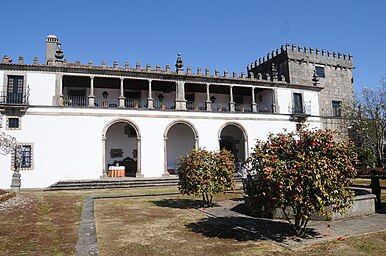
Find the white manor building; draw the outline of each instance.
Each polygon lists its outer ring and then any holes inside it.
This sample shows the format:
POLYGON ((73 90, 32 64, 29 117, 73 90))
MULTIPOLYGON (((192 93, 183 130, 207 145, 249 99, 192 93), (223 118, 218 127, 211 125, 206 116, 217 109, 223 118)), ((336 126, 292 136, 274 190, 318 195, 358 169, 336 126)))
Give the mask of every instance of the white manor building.
MULTIPOLYGON (((132 67, 126 63, 120 67, 116 61, 109 67, 104 60, 101 65, 70 63, 65 60, 58 37, 49 35, 46 39, 46 60, 41 64, 36 57, 31 64, 25 64, 22 56, 15 62, 6 55, 0 64, 0 110, 2 117, 2 130, 17 139, 23 148, 21 172, 22 188, 46 187, 60 180, 87 179, 109 179, 109 166, 124 166, 123 176, 142 177, 159 177, 175 174, 177 158, 194 148, 204 148, 210 150, 225 148, 233 152, 238 161, 245 161, 257 139, 264 140, 269 133, 296 130, 304 122, 312 128, 331 127, 339 119, 341 102, 352 99, 352 56, 290 45, 286 45, 249 65, 245 74, 211 71, 199 68, 194 72, 189 68, 184 69, 181 55, 177 59, 174 70, 167 64, 166 68, 136 65, 132 67)), ((10 188, 13 170, 12 164, 13 155, 0 156, 0 188, 10 188)))

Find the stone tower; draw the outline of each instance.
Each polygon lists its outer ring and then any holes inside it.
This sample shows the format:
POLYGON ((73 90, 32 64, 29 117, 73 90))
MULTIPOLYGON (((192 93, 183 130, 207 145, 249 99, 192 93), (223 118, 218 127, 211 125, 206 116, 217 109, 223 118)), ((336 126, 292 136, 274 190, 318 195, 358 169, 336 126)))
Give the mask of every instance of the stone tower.
POLYGON ((325 119, 324 123, 326 128, 336 128, 335 120, 339 119, 340 115, 340 109, 339 104, 350 103, 353 101, 353 82, 352 71, 353 67, 352 56, 339 53, 287 44, 283 46, 279 49, 270 53, 247 66, 247 71, 250 76, 260 77, 280 80, 284 80, 292 84, 315 86, 321 87, 320 96, 320 115, 325 119))

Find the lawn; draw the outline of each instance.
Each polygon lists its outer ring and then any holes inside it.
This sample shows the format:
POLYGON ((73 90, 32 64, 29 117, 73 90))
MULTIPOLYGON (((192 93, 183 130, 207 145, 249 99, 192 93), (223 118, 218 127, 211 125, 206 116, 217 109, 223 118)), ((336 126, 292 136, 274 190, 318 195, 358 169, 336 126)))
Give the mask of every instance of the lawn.
POLYGON ((10 208, 0 210, 0 255, 74 255, 75 247, 77 240, 77 231, 82 208, 82 200, 81 196, 67 193, 53 192, 35 192, 22 193, 17 205, 10 208))
MULTIPOLYGON (((292 255, 386 255, 386 232, 372 234, 350 238, 344 241, 335 241, 293 251, 272 242, 245 236, 244 230, 227 230, 221 225, 214 226, 210 233, 223 232, 224 236, 211 236, 198 229, 200 221, 207 217, 198 210, 201 198, 195 198, 178 195, 176 188, 153 188, 149 189, 128 189, 46 192, 33 190, 29 191, 23 191, 19 204, 7 208, 0 204, 0 255, 74 255, 83 201, 85 197, 90 195, 127 196, 122 198, 99 199, 95 200, 95 210, 97 230, 98 244, 101 255, 292 255), (147 197, 134 197, 132 196, 146 193, 147 197), (160 193, 165 195, 159 196, 153 196, 160 193)), ((236 199, 242 197, 241 191, 216 197, 217 202, 236 199)), ((386 201, 386 190, 382 199, 386 201)))
MULTIPOLYGON (((219 225, 211 225, 209 230, 201 230, 206 226, 200 226, 207 216, 195 209, 200 207, 199 198, 195 198, 178 195, 174 196, 108 199, 100 199, 95 202, 96 221, 99 250, 101 255, 327 255, 386 255, 386 232, 383 232, 351 238, 343 241, 335 241, 309 247, 294 251, 281 246, 273 242, 259 239, 245 232, 241 229, 234 229, 219 225)), ((231 193, 216 198, 218 202, 225 200, 233 200, 242 197, 242 193, 231 193)))

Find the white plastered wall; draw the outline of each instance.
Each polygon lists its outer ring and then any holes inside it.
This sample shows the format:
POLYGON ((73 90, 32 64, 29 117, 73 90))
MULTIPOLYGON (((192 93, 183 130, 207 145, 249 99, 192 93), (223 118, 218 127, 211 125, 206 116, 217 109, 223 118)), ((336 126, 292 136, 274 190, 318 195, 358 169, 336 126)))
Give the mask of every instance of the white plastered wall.
MULTIPOLYGON (((34 147, 33 170, 22 171, 22 187, 46 187, 62 179, 97 179, 102 175, 103 165, 102 134, 107 124, 118 119, 125 119, 137 125, 141 136, 141 172, 146 177, 160 177, 164 172, 164 133, 167 126, 175 121, 182 120, 189 122, 196 128, 199 138, 199 147, 211 150, 219 150, 219 144, 218 136, 220 128, 227 123, 237 123, 244 127, 247 132, 248 140, 248 152, 257 139, 264 140, 270 132, 275 133, 282 132, 284 128, 291 130, 295 130, 295 123, 288 120, 290 116, 280 115, 233 113, 184 112, 176 111, 153 111, 110 109, 82 109, 60 108, 42 108, 32 107, 22 118, 22 129, 5 131, 9 134, 16 137, 19 142, 32 143, 34 147)), ((0 156, 0 188, 8 188, 11 182, 10 156, 0 156)), ((310 117, 312 127, 320 126, 319 118, 310 117)))

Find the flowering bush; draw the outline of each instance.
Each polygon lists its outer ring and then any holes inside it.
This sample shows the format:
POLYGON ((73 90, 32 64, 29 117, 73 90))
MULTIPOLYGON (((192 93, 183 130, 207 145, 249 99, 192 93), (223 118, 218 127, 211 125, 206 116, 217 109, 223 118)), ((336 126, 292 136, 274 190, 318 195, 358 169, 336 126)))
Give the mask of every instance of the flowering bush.
POLYGON ((355 165, 358 159, 350 142, 335 142, 331 131, 320 130, 316 131, 301 130, 297 133, 284 133, 270 136, 266 142, 258 141, 248 161, 249 166, 246 191, 251 200, 251 206, 257 214, 263 217, 271 217, 276 209, 281 209, 298 236, 304 235, 310 214, 315 213, 323 213, 325 206, 333 205, 333 211, 342 211, 352 203, 353 193, 347 188, 355 174, 355 165), (292 224, 288 215, 287 209, 291 209, 294 215, 294 224, 292 224))
POLYGON ((212 204, 213 195, 217 193, 226 191, 226 190, 234 188, 234 178, 233 174, 235 170, 233 155, 229 151, 223 150, 217 152, 213 152, 205 150, 193 150, 185 157, 181 157, 179 161, 179 166, 177 171, 179 176, 179 189, 182 194, 193 195, 197 195, 201 194, 205 203, 208 205, 212 204))

